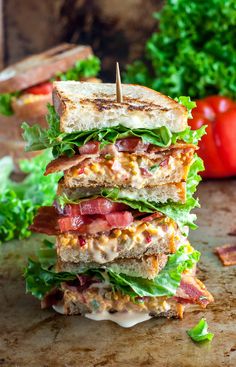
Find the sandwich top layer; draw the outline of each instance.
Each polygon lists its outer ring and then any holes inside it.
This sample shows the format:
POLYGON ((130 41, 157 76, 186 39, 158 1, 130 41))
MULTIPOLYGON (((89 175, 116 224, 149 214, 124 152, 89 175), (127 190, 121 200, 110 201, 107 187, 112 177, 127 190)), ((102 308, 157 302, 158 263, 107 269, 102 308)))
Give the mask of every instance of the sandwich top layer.
POLYGON ((142 86, 122 84, 123 98, 123 103, 116 103, 116 84, 104 83, 97 85, 90 83, 68 81, 66 82, 54 82, 53 101, 55 109, 60 117, 60 128, 62 132, 70 133, 90 129, 116 126, 117 123, 129 128, 139 128, 154 129, 165 125, 173 132, 179 132, 187 129, 187 123, 188 113, 185 107, 182 106, 170 98, 163 95, 157 92, 142 86))

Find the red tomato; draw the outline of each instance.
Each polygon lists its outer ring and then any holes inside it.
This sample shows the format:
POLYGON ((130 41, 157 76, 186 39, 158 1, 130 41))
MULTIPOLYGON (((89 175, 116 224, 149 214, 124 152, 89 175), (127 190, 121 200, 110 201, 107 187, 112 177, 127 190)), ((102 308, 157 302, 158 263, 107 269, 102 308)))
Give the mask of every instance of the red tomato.
POLYGON ((217 148, 221 155, 224 164, 227 164, 227 167, 232 174, 236 174, 236 108, 229 110, 218 115, 217 116, 215 122, 215 131, 214 129, 215 136, 214 136, 217 148))
POLYGON ((205 170, 202 174, 204 177, 211 178, 217 178, 231 176, 236 174, 236 143, 235 145, 236 137, 236 104, 230 98, 219 96, 211 96, 197 102, 197 106, 193 111, 193 119, 188 122, 193 129, 198 129, 203 125, 207 125, 206 131, 208 135, 204 135, 202 139, 199 143, 199 156, 204 160, 205 170))
POLYGON ((24 89, 24 93, 26 93, 38 95, 46 95, 52 92, 53 87, 51 82, 45 82, 28 88, 25 91, 24 89))

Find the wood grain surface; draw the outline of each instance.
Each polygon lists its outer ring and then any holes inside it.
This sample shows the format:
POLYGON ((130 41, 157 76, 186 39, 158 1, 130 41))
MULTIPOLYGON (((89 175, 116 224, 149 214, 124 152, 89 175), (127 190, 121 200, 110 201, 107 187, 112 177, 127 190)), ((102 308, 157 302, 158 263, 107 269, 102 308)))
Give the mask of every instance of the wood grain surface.
POLYGON ((40 237, 35 236, 26 241, 14 241, 1 246, 0 295, 0 303, 1 307, 0 318, 1 331, 0 338, 0 366, 9 367, 98 367, 102 366, 111 367, 145 367, 149 366, 172 367, 236 367, 236 284, 235 279, 236 267, 223 267, 213 251, 215 247, 228 243, 236 243, 236 237, 228 234, 236 229, 236 180, 207 182, 200 185, 199 191, 202 207, 198 212, 198 223, 200 228, 191 234, 192 244, 203 253, 199 266, 198 273, 199 278, 203 280, 215 298, 215 303, 204 311, 196 310, 192 313, 186 313, 184 320, 153 319, 129 329, 123 329, 109 321, 103 322, 96 322, 77 316, 71 317, 61 316, 50 310, 40 310, 39 302, 29 295, 25 295, 24 283, 21 277, 22 268, 28 255, 34 252, 40 241, 40 237), (186 330, 196 324, 202 317, 206 318, 211 332, 216 333, 212 343, 201 345, 193 343, 186 334, 186 330))

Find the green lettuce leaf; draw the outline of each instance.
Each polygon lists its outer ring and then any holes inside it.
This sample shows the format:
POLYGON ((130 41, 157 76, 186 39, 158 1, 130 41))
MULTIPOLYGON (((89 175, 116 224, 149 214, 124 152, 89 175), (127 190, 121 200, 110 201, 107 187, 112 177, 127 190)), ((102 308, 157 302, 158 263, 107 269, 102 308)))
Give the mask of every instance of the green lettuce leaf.
POLYGON ((67 272, 62 272, 58 273, 48 270, 44 269, 39 262, 36 262, 30 259, 29 259, 27 268, 25 269, 24 276, 26 280, 26 291, 30 293, 34 296, 42 300, 46 294, 51 290, 55 288, 59 287, 62 282, 73 280, 76 278, 76 274, 74 274, 67 272))
POLYGON ((4 94, 0 94, 0 113, 1 115, 10 116, 14 114, 12 107, 12 99, 14 96, 14 94, 12 93, 6 93, 4 94))
POLYGON ((191 118, 192 118, 192 113, 191 115, 192 108, 193 110, 196 106, 196 102, 190 100, 192 99, 188 96, 179 96, 181 97, 176 97, 175 100, 176 101, 180 104, 181 104, 187 109, 188 113, 188 117, 191 118))
POLYGON ((200 257, 200 253, 197 251, 193 251, 192 253, 188 253, 185 246, 181 246, 175 254, 169 255, 167 264, 161 272, 152 280, 142 278, 138 277, 133 277, 123 274, 118 274, 108 270, 109 277, 111 282, 114 286, 122 292, 133 296, 133 293, 141 297, 146 296, 156 297, 159 296, 173 296, 180 284, 182 272, 187 269, 192 269, 200 257))
POLYGON ((43 205, 51 205, 54 199, 58 180, 61 176, 61 174, 55 174, 48 176, 44 176, 45 165, 50 162, 52 158, 52 152, 47 150, 42 154, 30 160, 24 160, 20 161, 21 172, 27 175, 22 182, 15 182, 10 177, 14 167, 12 159, 10 157, 6 157, 0 160, 0 177, 1 181, 0 194, 0 243, 16 238, 21 239, 30 236, 31 233, 28 228, 33 221, 33 218, 38 208, 43 205))
MULTIPOLYGON (((85 270, 82 274, 89 274, 105 281, 109 280, 111 285, 114 290, 118 290, 124 294, 128 294, 132 297, 155 296, 171 296, 175 294, 181 280, 181 275, 185 270, 194 268, 193 267, 199 259, 200 253, 194 250, 191 252, 187 246, 181 246, 175 254, 169 255, 167 264, 161 272, 157 275, 155 279, 151 280, 138 277, 133 277, 122 274, 115 273, 108 266, 103 269, 93 269, 85 270)), ((41 300, 47 292, 54 288, 59 287, 61 282, 76 279, 76 274, 68 272, 61 272, 55 273, 51 265, 55 264, 56 254, 55 248, 53 256, 53 248, 50 243, 45 243, 44 248, 40 253, 39 263, 30 259, 24 274, 26 281, 26 290, 41 300), (50 256, 48 256, 48 249, 50 252, 50 256)))
POLYGON ((30 126, 25 122, 21 125, 24 131, 23 136, 26 142, 27 142, 26 151, 42 150, 48 148, 53 148, 53 156, 56 158, 63 154, 71 156, 76 152, 77 148, 85 144, 91 140, 95 140, 101 142, 101 148, 108 144, 114 143, 118 139, 129 137, 137 137, 141 138, 143 142, 153 144, 160 147, 167 147, 175 143, 179 140, 183 140, 187 143, 191 143, 196 144, 200 138, 204 135, 205 131, 204 127, 196 131, 189 128, 179 133, 173 133, 165 126, 151 130, 142 128, 136 129, 132 129, 119 125, 112 127, 97 129, 93 129, 69 134, 60 132, 60 123, 59 118, 52 106, 48 106, 49 110, 48 118, 47 119, 49 127, 47 130, 38 125, 30 126))
POLYGON ((210 341, 213 339, 214 335, 213 333, 209 333, 208 330, 208 326, 207 322, 203 319, 201 319, 197 325, 187 331, 187 333, 191 338, 193 341, 197 342, 210 341))
POLYGON ((78 81, 82 78, 89 78, 97 76, 99 72, 101 67, 101 63, 98 57, 94 56, 95 55, 91 55, 87 58, 82 60, 78 60, 72 68, 68 70, 64 73, 57 73, 55 79, 59 79, 63 81, 70 80, 78 81))

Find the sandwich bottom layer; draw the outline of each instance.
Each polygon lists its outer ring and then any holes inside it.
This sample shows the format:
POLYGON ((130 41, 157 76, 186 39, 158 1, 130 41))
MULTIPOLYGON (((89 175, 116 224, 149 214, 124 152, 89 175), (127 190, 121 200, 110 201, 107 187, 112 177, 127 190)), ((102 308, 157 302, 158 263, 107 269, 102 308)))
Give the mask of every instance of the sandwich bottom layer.
POLYGON ((62 283, 60 293, 53 292, 46 297, 42 303, 43 308, 51 306, 59 313, 67 315, 82 315, 94 320, 111 320, 125 327, 133 326, 137 323, 150 319, 152 317, 183 318, 185 308, 190 306, 197 305, 204 308, 211 302, 213 302, 213 297, 206 289, 203 283, 196 278, 188 275, 183 277, 180 286, 175 295, 170 297, 166 296, 150 297, 136 297, 135 299, 128 295, 123 294, 118 291, 115 291, 104 285, 100 288, 99 283, 82 291, 67 283, 62 283))

